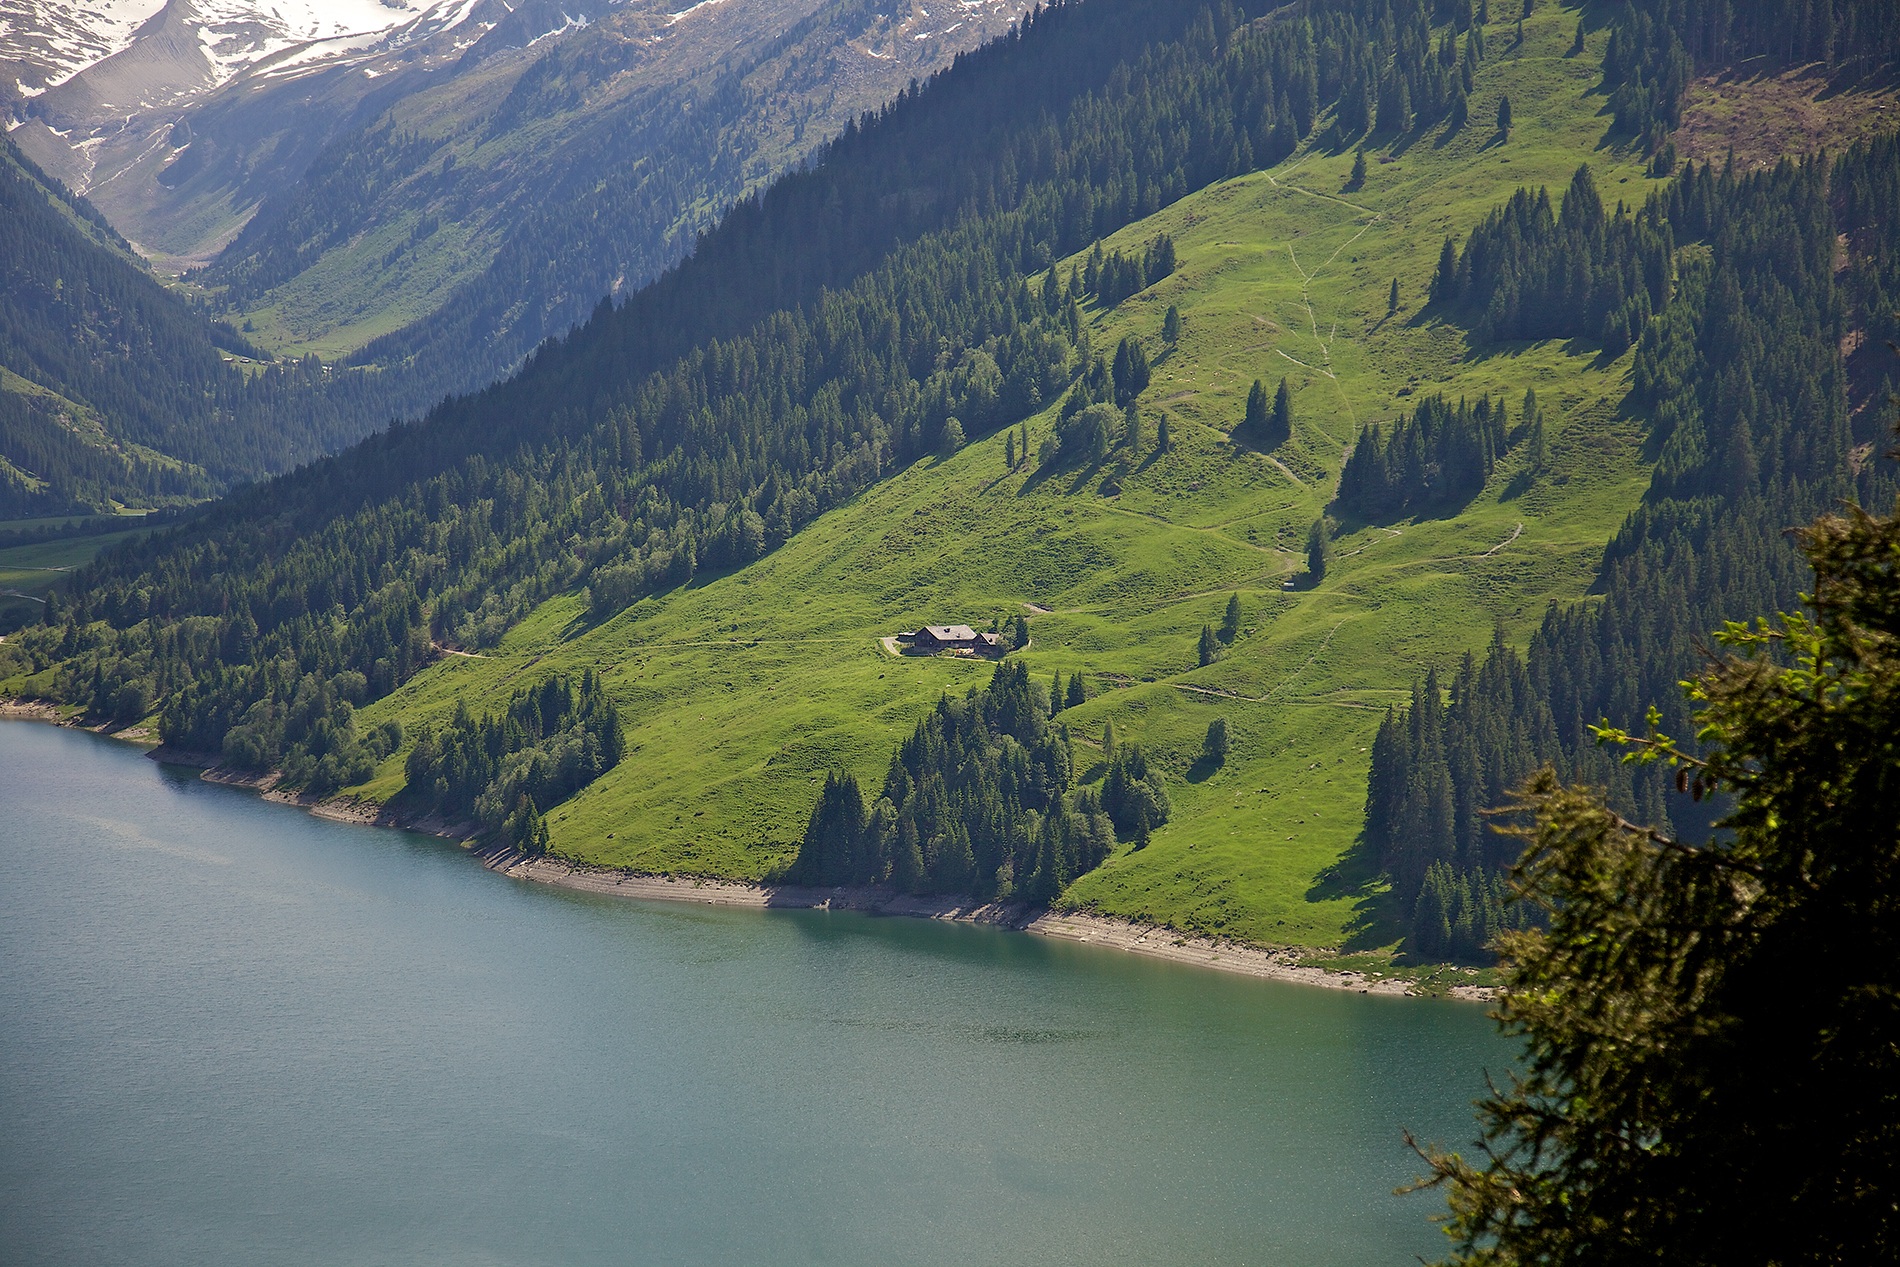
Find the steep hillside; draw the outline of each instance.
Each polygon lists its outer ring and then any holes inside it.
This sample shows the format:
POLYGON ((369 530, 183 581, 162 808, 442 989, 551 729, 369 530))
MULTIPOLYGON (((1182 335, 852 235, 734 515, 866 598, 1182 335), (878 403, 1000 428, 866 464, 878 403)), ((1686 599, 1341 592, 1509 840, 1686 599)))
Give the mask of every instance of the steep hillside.
MULTIPOLYGON (((1033 644, 1022 656, 1038 679, 1082 673, 1093 698, 1058 715, 1079 741, 1078 773, 1098 776, 1104 725, 1155 753, 1169 774, 1175 817, 1139 852, 1127 841, 1067 899, 1115 915, 1271 943, 1334 947, 1384 945, 1397 937, 1355 875, 1337 870, 1360 832, 1369 746, 1385 706, 1403 701, 1418 671, 1484 648, 1500 624, 1514 640, 1528 635, 1550 601, 1582 597, 1606 542, 1646 485, 1639 425, 1620 411, 1631 361, 1548 341, 1474 357, 1460 328, 1421 314, 1442 235, 1471 227, 1522 183, 1562 185, 1601 136, 1592 62, 1566 56, 1575 16, 1558 11, 1527 23, 1526 44, 1480 71, 1472 115, 1492 114, 1499 93, 1537 102, 1502 146, 1484 129, 1424 134, 1372 151, 1364 187, 1348 189, 1353 156, 1316 143, 1271 169, 1213 185, 1105 239, 1105 249, 1135 250, 1163 231, 1176 243, 1179 271, 1113 309, 1089 308, 1090 344, 1104 350, 1131 336, 1152 349, 1153 381, 1142 397, 1142 445, 1093 466, 1004 464, 1015 438, 1000 431, 946 459, 929 457, 813 524, 764 561, 643 602, 596 626, 579 597, 552 601, 480 658, 451 658, 362 716, 442 723, 461 699, 501 701, 516 681, 592 666, 624 705, 629 757, 547 819, 553 849, 592 861, 649 870, 762 877, 792 860, 825 769, 841 763, 875 789, 894 745, 939 697, 988 680, 982 661, 891 656, 879 639, 921 624, 1027 616, 1033 644), (1304 573, 1307 528, 1329 503, 1343 453, 1364 423, 1391 420, 1427 391, 1504 398, 1514 416, 1532 385, 1548 418, 1549 468, 1533 477, 1515 454, 1460 514, 1355 528, 1334 541, 1335 560, 1321 589, 1284 588, 1304 573), (1235 437, 1252 381, 1285 378, 1293 394, 1294 440, 1268 454, 1235 437), (1197 664, 1201 626, 1220 626, 1230 595, 1241 598, 1241 633, 1212 666, 1197 664), (1200 759, 1205 732, 1220 717, 1233 735, 1224 765, 1200 759), (1172 348, 1160 336, 1167 308, 1179 311, 1183 333, 1172 348), (1400 280, 1400 312, 1386 314, 1392 279, 1400 280), (1165 416, 1173 447, 1155 446, 1165 416)), ((1598 181, 1634 200, 1654 188, 1636 155, 1597 163, 1598 181)), ((1053 409, 1029 420, 1031 452, 1053 433, 1053 409)), ((401 784, 394 759, 366 793, 386 797, 401 784)))
POLYGON ((233 483, 291 467, 363 434, 373 410, 366 372, 331 374, 313 361, 275 363, 235 332, 159 283, 91 205, 49 179, 6 140, 0 140, 0 393, 1 518, 127 503, 147 506, 206 498, 233 483))
MULTIPOLYGON (((681 267, 532 358, 519 377, 101 561, 0 662, 10 684, 131 720, 153 711, 167 742, 282 771, 293 784, 476 821, 496 838, 610 866, 758 878, 780 873, 832 827, 877 879, 890 839, 917 851, 903 884, 959 873, 983 896, 1016 891, 1025 868, 944 869, 969 832, 913 839, 907 788, 976 787, 955 813, 1043 832, 1050 822, 1094 824, 1132 779, 1161 774, 1172 813, 1126 816, 1105 863, 1064 871, 1066 904, 1254 941, 1391 955, 1425 900, 1412 864, 1455 866, 1443 942, 1487 899, 1491 859, 1394 854, 1367 835, 1368 774, 1394 754, 1388 708, 1439 702, 1419 680, 1589 622, 1594 589, 1632 595, 1623 560, 1666 585, 1648 668, 1671 672, 1694 590, 1667 571, 1744 522, 1745 564, 1694 591, 1769 601, 1788 577, 1769 527, 1808 502, 1768 496, 1788 478, 1814 490, 1883 495, 1888 479, 1846 408, 1843 311, 1886 330, 1895 188, 1888 150, 1746 180, 1669 162, 1674 113, 1643 86, 1749 45, 1683 52, 1673 26, 1599 25, 1554 4, 1487 30, 1459 7, 1344 1, 1291 10, 1092 0, 1056 8, 844 135, 819 164, 738 207, 681 267), (1075 743, 1028 750, 999 739, 983 779, 960 782, 926 768, 955 746, 921 731, 886 783, 893 749, 944 697, 989 680, 980 661, 899 655, 888 638, 922 624, 991 622, 1030 641, 1014 653, 1036 683, 1073 682, 1056 717, 1075 743), (1795 302, 1784 292, 1834 275, 1835 216, 1845 234, 1846 289, 1795 302), (1759 459, 1729 423, 1752 409, 1759 459)), ((1464 832, 1472 774, 1418 725, 1426 823, 1464 832)))

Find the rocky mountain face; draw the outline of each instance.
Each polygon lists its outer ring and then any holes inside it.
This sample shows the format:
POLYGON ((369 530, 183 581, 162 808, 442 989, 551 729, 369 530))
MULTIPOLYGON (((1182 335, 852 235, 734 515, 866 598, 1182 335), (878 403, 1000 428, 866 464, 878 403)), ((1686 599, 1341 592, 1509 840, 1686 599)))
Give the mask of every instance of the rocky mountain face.
POLYGON ((366 107, 373 111, 417 85, 418 77, 450 66, 487 32, 515 22, 502 0, 222 0, 111 0, 105 5, 72 6, 65 0, 6 0, 6 33, 0 39, 0 73, 12 72, 5 99, 11 137, 39 166, 97 204, 129 238, 160 259, 200 263, 216 252, 269 194, 294 182, 317 152, 366 107))

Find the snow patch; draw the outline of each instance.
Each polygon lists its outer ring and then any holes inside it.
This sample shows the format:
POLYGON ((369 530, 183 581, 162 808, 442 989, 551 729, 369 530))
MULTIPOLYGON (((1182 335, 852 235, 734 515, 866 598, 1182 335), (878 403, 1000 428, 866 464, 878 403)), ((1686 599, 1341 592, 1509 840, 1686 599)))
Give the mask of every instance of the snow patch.
POLYGON ((677 22, 692 14, 724 1, 722 0, 697 0, 697 2, 680 11, 669 14, 669 25, 677 22))
POLYGON ((584 14, 577 17, 570 16, 563 10, 563 24, 559 27, 541 34, 530 40, 523 48, 531 48, 544 40, 562 35, 572 29, 582 29, 588 25, 588 19, 584 14))

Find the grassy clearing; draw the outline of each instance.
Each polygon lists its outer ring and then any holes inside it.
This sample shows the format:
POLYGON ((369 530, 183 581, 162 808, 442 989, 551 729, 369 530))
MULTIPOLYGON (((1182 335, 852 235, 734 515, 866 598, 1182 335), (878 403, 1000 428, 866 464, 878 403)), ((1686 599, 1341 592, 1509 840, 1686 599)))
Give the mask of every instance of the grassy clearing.
MULTIPOLYGON (((39 619, 47 593, 68 573, 90 561, 98 552, 141 534, 146 529, 134 528, 0 548, 0 629, 18 628, 21 624, 39 619)), ((31 527, 46 523, 64 523, 65 519, 47 520, 21 520, 0 522, 0 527, 31 527)))
MULTIPOLYGON (((1418 313, 1442 237, 1469 227, 1520 184, 1560 185, 1587 159, 1611 198, 1641 199, 1649 186, 1632 158, 1606 148, 1594 56, 1565 58, 1577 11, 1548 8, 1529 21, 1523 49, 1499 30, 1462 134, 1430 130, 1377 148, 1364 189, 1346 190, 1352 152, 1316 145, 1279 167, 1204 190, 1117 236, 1111 247, 1172 233, 1182 266, 1172 278, 1091 321, 1097 348, 1138 335, 1156 360, 1143 448, 1090 470, 1006 470, 1001 433, 908 469, 813 525, 765 561, 644 602, 594 628, 578 595, 549 602, 488 658, 449 658, 367 713, 418 722, 448 717, 459 699, 494 707, 519 685, 553 671, 597 667, 626 714, 631 753, 617 769, 549 816, 554 848, 594 862, 668 872, 760 878, 791 858, 825 768, 842 764, 877 785, 892 748, 939 696, 983 681, 987 665, 889 656, 877 638, 924 621, 981 621, 1036 608, 1026 660, 1037 674, 1085 672, 1100 695, 1065 716, 1089 764, 1106 724, 1157 752, 1172 777, 1176 818, 1140 853, 1125 848, 1070 889, 1068 902, 1199 933, 1387 957, 1397 934, 1381 920, 1379 891, 1354 864, 1370 739, 1380 715, 1428 664, 1447 668, 1502 628, 1521 642, 1549 602, 1583 596, 1602 547, 1644 488, 1639 423, 1620 414, 1629 361, 1600 364, 1594 348, 1544 344, 1471 352, 1458 331, 1418 313), (1419 393, 1504 394, 1514 416, 1526 388, 1535 387, 1550 419, 1551 470, 1533 481, 1511 456, 1488 489, 1454 517, 1346 528, 1323 587, 1288 591, 1308 526, 1329 500, 1344 450, 1364 422, 1396 417, 1419 393), (1230 440, 1251 381, 1285 376, 1294 392, 1295 440, 1269 455, 1230 440), (1197 668, 1195 642, 1202 623, 1218 623, 1230 592, 1242 596, 1243 632, 1220 662, 1197 668), (1233 752, 1219 770, 1197 760, 1203 735, 1215 716, 1230 721, 1233 752), (1482 128, 1508 90, 1519 126, 1507 143, 1482 128), (1167 305, 1179 305, 1185 334, 1171 350, 1158 335, 1167 305), (1157 453, 1153 426, 1165 410, 1175 447, 1157 453), (1387 288, 1396 276, 1404 302, 1388 317, 1387 288)), ((362 793, 384 799, 400 789, 400 755, 362 793)), ((1032 448, 1051 426, 1047 415, 1029 422, 1032 448)))

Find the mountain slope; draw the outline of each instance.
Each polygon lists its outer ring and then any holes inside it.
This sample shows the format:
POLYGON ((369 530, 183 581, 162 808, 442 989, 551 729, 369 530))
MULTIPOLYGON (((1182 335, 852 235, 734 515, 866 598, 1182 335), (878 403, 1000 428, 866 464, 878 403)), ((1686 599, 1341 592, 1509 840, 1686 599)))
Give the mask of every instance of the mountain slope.
MULTIPOLYGON (((1175 812, 1160 831, 1133 831, 1064 898, 1112 914, 1262 942, 1390 953, 1410 916, 1358 844, 1380 720, 1426 670, 1527 638, 1551 602, 1587 601, 1620 525, 1639 522, 1658 452, 1652 392, 1631 377, 1670 321, 1677 286, 1725 248, 1720 187, 1692 213, 1614 210, 1668 187, 1645 122, 1604 119, 1606 30, 1571 48, 1579 12, 1547 6, 1510 37, 1350 2, 1290 13, 1096 0, 1057 8, 842 138, 813 169, 738 207, 681 268, 532 358, 518 378, 216 510, 87 574, 47 628, 6 646, 12 684, 124 715, 155 703, 168 741, 284 769, 298 785, 427 808, 460 710, 500 717, 553 677, 601 683, 620 709, 626 754, 540 802, 517 790, 555 751, 521 748, 470 812, 500 837, 605 865, 762 878, 791 863, 831 768, 876 789, 893 747, 942 696, 982 680, 974 662, 891 655, 881 640, 918 624, 1026 616, 1035 676, 1082 674, 1093 691, 1057 714, 1080 745, 1062 792, 1082 805, 1103 783, 1108 724, 1166 774, 1175 812), (1399 505, 1351 508, 1337 499, 1340 470, 1368 425, 1468 417, 1456 401, 1484 405, 1483 466, 1399 454, 1387 475, 1418 490, 1399 505), (1289 434, 1246 413, 1285 378, 1289 434), (1553 268, 1548 224, 1593 226, 1553 268), (1494 269, 1446 247, 1445 238, 1499 243, 1494 269), (1314 522, 1332 557, 1317 579, 1305 548, 1314 522), (1228 723, 1224 758, 1202 749, 1213 721, 1228 723), (1514 323, 1556 315, 1555 330, 1520 339, 1514 323), (1225 643, 1212 634, 1232 597, 1239 615, 1225 643), (1680 241, 1652 251, 1657 213, 1680 241)), ((1849 265, 1876 268, 1877 241, 1849 235, 1849 265)), ((1885 195, 1869 188, 1848 226, 1879 219, 1885 195)), ((1847 463, 1817 429, 1803 461, 1847 463)), ((1775 244, 1788 225, 1748 220, 1738 230, 1775 244)), ((1804 341, 1824 322, 1771 308, 1804 341)), ((1022 877, 974 876, 986 896, 1022 877)))
POLYGON ((213 325, 153 280, 91 208, 49 182, 9 144, 0 141, 0 518, 105 506, 115 500, 143 504, 210 495, 216 484, 202 465, 218 445, 204 398, 241 387, 242 377, 227 362, 248 350, 232 332, 213 325))
MULTIPOLYGON (((479 659, 447 660, 362 716, 441 724, 460 700, 496 700, 526 676, 596 667, 627 712, 629 757, 547 818, 552 848, 596 863, 647 870, 763 877, 792 859, 826 768, 841 764, 875 789, 894 746, 938 697, 988 680, 982 662, 891 657, 878 639, 925 622, 1027 616, 1034 644, 1022 656, 1039 680, 1082 673, 1092 698, 1057 715, 1078 739, 1078 774, 1099 776, 1104 725, 1149 749, 1169 773, 1174 818, 1140 851, 1127 841, 1068 897, 1105 913, 1269 944, 1353 948, 1387 942, 1350 870, 1336 870, 1359 834, 1369 747, 1385 705, 1403 701, 1417 671, 1486 645, 1500 621, 1512 638, 1526 636, 1549 602, 1586 594, 1603 545, 1644 489, 1640 430, 1618 411, 1630 364, 1552 342, 1469 358, 1459 328, 1418 317, 1443 231, 1475 224, 1522 181, 1562 184, 1599 137, 1593 65, 1562 57, 1575 23, 1560 12, 1527 25, 1527 45, 1479 73, 1478 110, 1504 92, 1542 102, 1505 149, 1483 134, 1421 138, 1348 192, 1352 155, 1312 146, 1268 170, 1212 185, 1104 240, 1125 252, 1166 231, 1180 253, 1177 273, 1114 308, 1087 311, 1093 347, 1135 336, 1154 350, 1141 447, 1094 466, 1006 466, 1007 433, 995 433, 946 460, 928 458, 820 519, 760 563, 646 601, 596 626, 578 596, 550 602, 479 659), (1306 528, 1330 501, 1341 454, 1365 421, 1389 420, 1424 390, 1505 397, 1514 413, 1531 383, 1548 411, 1552 467, 1527 488, 1521 453, 1456 517, 1353 529, 1337 539, 1329 582, 1316 591, 1283 588, 1303 572, 1306 528), (1295 439, 1267 455, 1235 436, 1251 380, 1292 384, 1295 439), (1230 594, 1241 598, 1242 632, 1214 665, 1197 665, 1198 630, 1220 623, 1230 594), (1219 767, 1200 760, 1205 730, 1219 717, 1230 725, 1231 753, 1219 767), (1160 338, 1169 305, 1183 318, 1179 344, 1160 338), (1404 297, 1397 318, 1385 316, 1393 276, 1404 297), (1173 447, 1156 451, 1156 424, 1166 415, 1173 447)), ((1652 188, 1634 157, 1598 167, 1606 188, 1652 188)), ((1055 431, 1052 410, 1029 420, 1032 451, 1055 431)), ((401 785, 398 762, 365 790, 382 798, 401 785)))

